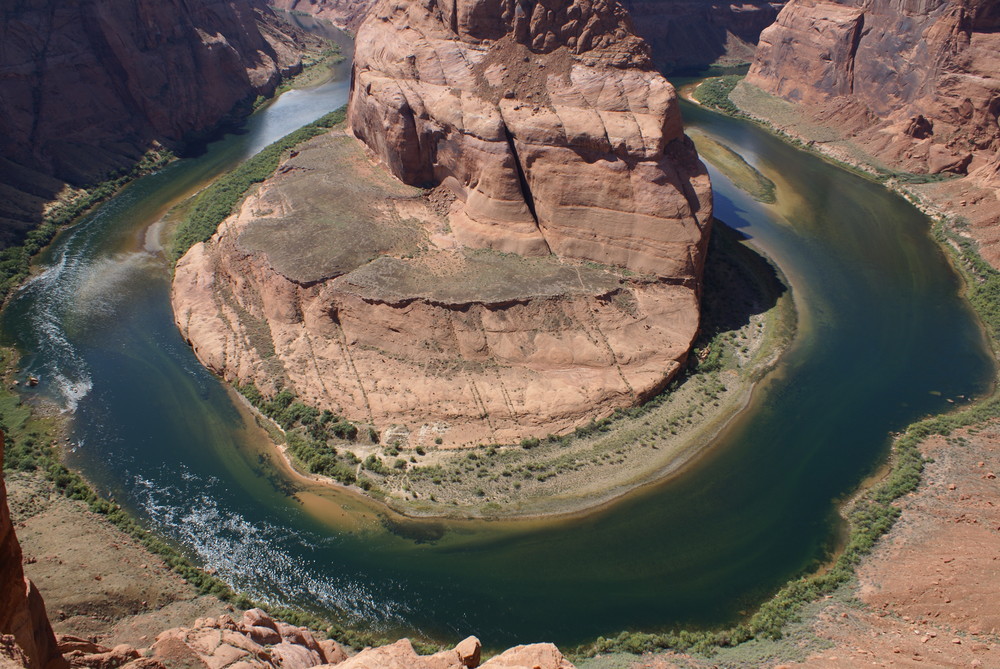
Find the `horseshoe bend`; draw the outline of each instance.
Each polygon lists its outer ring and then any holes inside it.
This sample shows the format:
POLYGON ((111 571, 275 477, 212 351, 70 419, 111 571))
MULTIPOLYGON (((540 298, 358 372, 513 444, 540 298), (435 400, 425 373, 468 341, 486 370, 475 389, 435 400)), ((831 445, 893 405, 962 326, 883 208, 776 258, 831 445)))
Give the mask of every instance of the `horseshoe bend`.
POLYGON ((446 3, 379 3, 359 28, 347 125, 301 144, 207 241, 193 246, 177 265, 171 295, 177 324, 203 363, 228 380, 271 398, 288 391, 304 404, 343 417, 387 443, 451 446, 505 443, 557 434, 639 403, 660 391, 682 368, 698 330, 701 283, 712 212, 709 176, 683 130, 675 90, 652 66, 647 45, 633 34, 624 9, 610 1, 537 4, 530 14, 512 0, 446 3))

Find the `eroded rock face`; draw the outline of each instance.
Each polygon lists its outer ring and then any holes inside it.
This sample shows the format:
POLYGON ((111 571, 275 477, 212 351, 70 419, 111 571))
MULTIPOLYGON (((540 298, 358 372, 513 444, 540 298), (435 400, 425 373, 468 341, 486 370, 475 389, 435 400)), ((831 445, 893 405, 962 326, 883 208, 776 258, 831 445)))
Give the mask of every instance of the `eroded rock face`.
POLYGON ((678 373, 697 331, 699 286, 711 212, 709 179, 682 127, 673 88, 651 68, 645 44, 631 33, 619 4, 556 4, 529 17, 515 4, 458 3, 443 9, 433 2, 381 3, 359 32, 350 116, 354 132, 400 182, 369 162, 351 137, 330 135, 305 144, 223 225, 209 243, 196 246, 177 264, 172 296, 176 322, 202 362, 231 381, 256 384, 267 396, 288 387, 306 403, 373 427, 388 440, 415 446, 469 446, 559 433, 650 397, 678 373))
POLYGON ((713 64, 734 65, 752 61, 761 31, 772 25, 784 1, 768 2, 764 0, 733 2, 722 2, 710 0, 623 0, 633 19, 637 33, 650 44, 657 67, 667 73, 683 69, 699 69, 713 64))
POLYGON ((458 196, 449 218, 457 238, 466 245, 528 255, 554 254, 562 258, 606 263, 682 282, 699 281, 710 214, 710 181, 690 141, 684 136, 674 88, 652 68, 647 45, 632 33, 625 9, 612 0, 524 4, 514 0, 448 3, 429 2, 379 3, 359 30, 349 120, 352 130, 396 176, 409 185, 444 185, 458 196))
MULTIPOLYGON (((23 665, 30 669, 61 669, 67 665, 56 648, 56 641, 46 614, 44 603, 36 588, 24 575, 22 565, 22 553, 15 534, 7 502, 6 486, 0 474, 0 658, 6 656, 12 662, 23 665)), ((3 464, 3 434, 0 432, 0 472, 3 464)))
POLYGON ((825 0, 791 0, 771 27, 762 34, 757 56, 746 81, 783 98, 804 105, 823 123, 840 128, 872 154, 892 166, 919 173, 970 173, 989 163, 1000 149, 1000 5, 996 0, 936 0, 906 3, 890 0, 833 2, 825 0))
POLYGON ((0 33, 0 228, 25 228, 39 219, 44 206, 66 182, 77 185, 103 178, 108 171, 130 166, 156 141, 176 142, 190 133, 210 129, 241 100, 272 92, 283 74, 300 66, 297 37, 281 27, 271 11, 256 0, 81 0, 73 2, 45 0, 15 3, 5 10, 0 33))

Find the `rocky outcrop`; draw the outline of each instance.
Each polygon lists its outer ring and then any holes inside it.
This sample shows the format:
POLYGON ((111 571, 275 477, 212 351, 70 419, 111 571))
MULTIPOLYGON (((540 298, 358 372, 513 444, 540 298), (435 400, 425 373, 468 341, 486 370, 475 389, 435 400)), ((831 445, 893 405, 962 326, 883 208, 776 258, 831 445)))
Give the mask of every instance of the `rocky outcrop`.
POLYGON ((270 7, 284 11, 302 13, 327 21, 341 29, 353 32, 357 30, 370 8, 374 4, 374 0, 268 0, 270 7))
POLYGON ((336 667, 340 669, 474 669, 479 666, 489 669, 574 669, 553 644, 536 644, 515 647, 480 665, 481 645, 477 637, 469 637, 454 647, 429 655, 418 655, 409 640, 404 638, 392 644, 363 650, 352 656, 336 641, 316 639, 308 629, 294 626, 275 620, 257 608, 244 613, 239 622, 227 615, 196 620, 192 626, 170 629, 159 634, 151 648, 140 651, 123 644, 111 649, 81 639, 62 637, 60 645, 73 667, 97 669, 170 669, 177 667, 188 669, 309 669, 313 667, 336 667))
MULTIPOLYGON (((176 322, 203 364, 237 384, 255 383, 267 396, 287 387, 308 404, 373 426, 383 434, 382 441, 428 447, 513 441, 562 431, 643 399, 678 371, 698 326, 697 284, 546 256, 532 258, 463 246, 446 214, 453 195, 407 188, 368 162, 355 139, 330 134, 304 145, 223 225, 209 243, 193 247, 176 266, 172 297, 176 322)), ((685 268, 699 256, 687 256, 676 264, 685 268)))
POLYGON ((541 3, 528 7, 512 0, 440 5, 435 2, 380 3, 358 31, 349 121, 353 131, 388 169, 405 183, 422 186, 444 185, 458 197, 449 217, 457 238, 466 245, 528 255, 554 254, 562 258, 605 263, 694 285, 700 277, 707 227, 711 217, 709 179, 689 139, 685 137, 673 87, 653 69, 647 45, 633 34, 625 10, 613 0, 541 3))
MULTIPOLYGON (((66 666, 56 647, 56 641, 46 614, 44 603, 35 586, 25 578, 22 565, 22 553, 16 537, 7 502, 5 483, 0 475, 0 664, 5 657, 16 665, 20 664, 30 669, 61 669, 66 666)), ((0 472, 3 464, 3 434, 0 432, 0 472)))
POLYGON ((986 230, 1000 222, 1000 181, 996 177, 997 154, 1000 149, 1000 3, 995 0, 933 0, 929 2, 790 0, 773 26, 764 31, 747 83, 793 103, 815 123, 833 128, 868 155, 867 162, 876 169, 946 175, 971 175, 970 179, 945 187, 926 189, 933 201, 955 200, 954 213, 983 218, 975 226, 986 230), (963 210, 985 188, 986 207, 977 213, 963 210))
POLYGON ((150 148, 161 142, 173 146, 192 135, 212 128, 239 103, 272 93, 282 76, 300 67, 299 52, 303 38, 281 25, 271 11, 256 0, 164 0, 160 1, 84 0, 77 2, 45 1, 15 3, 6 9, 0 30, 0 232, 28 228, 39 220, 45 207, 67 183, 76 186, 100 180, 113 170, 130 167, 150 148))
POLYGON ((206 244, 194 246, 176 267, 172 297, 176 322, 203 363, 232 382, 256 384, 267 396, 288 387, 306 403, 382 431, 384 440, 417 446, 505 443, 560 432, 642 401, 661 389, 680 369, 697 331, 699 287, 711 214, 710 180, 689 139, 684 135, 674 90, 651 66, 647 47, 631 32, 624 9, 609 0, 595 4, 555 4, 528 17, 521 5, 496 3, 381 3, 360 28, 349 116, 352 130, 390 172, 410 187, 372 166, 349 137, 328 135, 301 146, 206 244))

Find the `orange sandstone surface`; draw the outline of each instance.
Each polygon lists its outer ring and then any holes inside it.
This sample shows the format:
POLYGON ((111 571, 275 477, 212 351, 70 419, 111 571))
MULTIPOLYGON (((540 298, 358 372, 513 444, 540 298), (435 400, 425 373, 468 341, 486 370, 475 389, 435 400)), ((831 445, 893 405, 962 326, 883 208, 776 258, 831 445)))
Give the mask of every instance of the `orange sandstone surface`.
POLYGON ((176 322, 202 362, 230 381, 255 384, 267 395, 288 387, 310 405, 333 411, 408 444, 474 445, 563 432, 655 394, 681 369, 698 328, 700 284, 711 215, 710 179, 683 130, 674 89, 652 68, 646 44, 632 33, 626 13, 615 1, 541 3, 529 14, 517 3, 492 0, 478 3, 384 2, 375 7, 358 32, 349 124, 354 137, 335 132, 304 144, 220 228, 211 241, 196 246, 178 263, 172 293, 176 322))

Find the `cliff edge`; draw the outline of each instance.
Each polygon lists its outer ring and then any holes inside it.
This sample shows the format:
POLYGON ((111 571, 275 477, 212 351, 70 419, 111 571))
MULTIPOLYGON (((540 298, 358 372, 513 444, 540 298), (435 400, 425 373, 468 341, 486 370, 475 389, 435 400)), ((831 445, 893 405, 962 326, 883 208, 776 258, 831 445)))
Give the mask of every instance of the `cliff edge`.
POLYGON ((507 0, 487 3, 383 2, 359 30, 349 118, 351 130, 364 144, 336 132, 302 145, 205 244, 195 246, 177 265, 172 296, 177 325, 204 364, 236 384, 254 383, 267 397, 289 389, 305 403, 371 427, 383 442, 426 447, 505 443, 557 433, 647 399, 679 371, 697 331, 700 283, 711 216, 710 180, 682 126, 674 89, 651 67, 647 47, 630 30, 626 13, 617 3, 563 3, 532 15, 507 0))
POLYGON ((911 191, 932 206, 968 220, 969 232, 983 244, 984 257, 1000 267, 1000 90, 1000 3, 995 0, 933 0, 929 2, 791 0, 780 13, 775 24, 762 33, 755 60, 744 83, 791 103, 804 122, 790 121, 785 113, 764 103, 750 91, 737 89, 734 99, 741 107, 826 148, 846 162, 859 163, 913 185, 911 191), (810 132, 808 124, 832 129, 834 134, 810 132))
MULTIPOLYGON (((42 598, 32 582, 25 578, 22 565, 22 552, 15 533, 8 506, 5 482, 0 474, 0 668, 9 665, 25 667, 29 669, 61 669, 68 666, 57 649, 56 640, 48 619, 42 598)), ((4 436, 0 432, 0 473, 3 468, 4 452, 4 436)))

